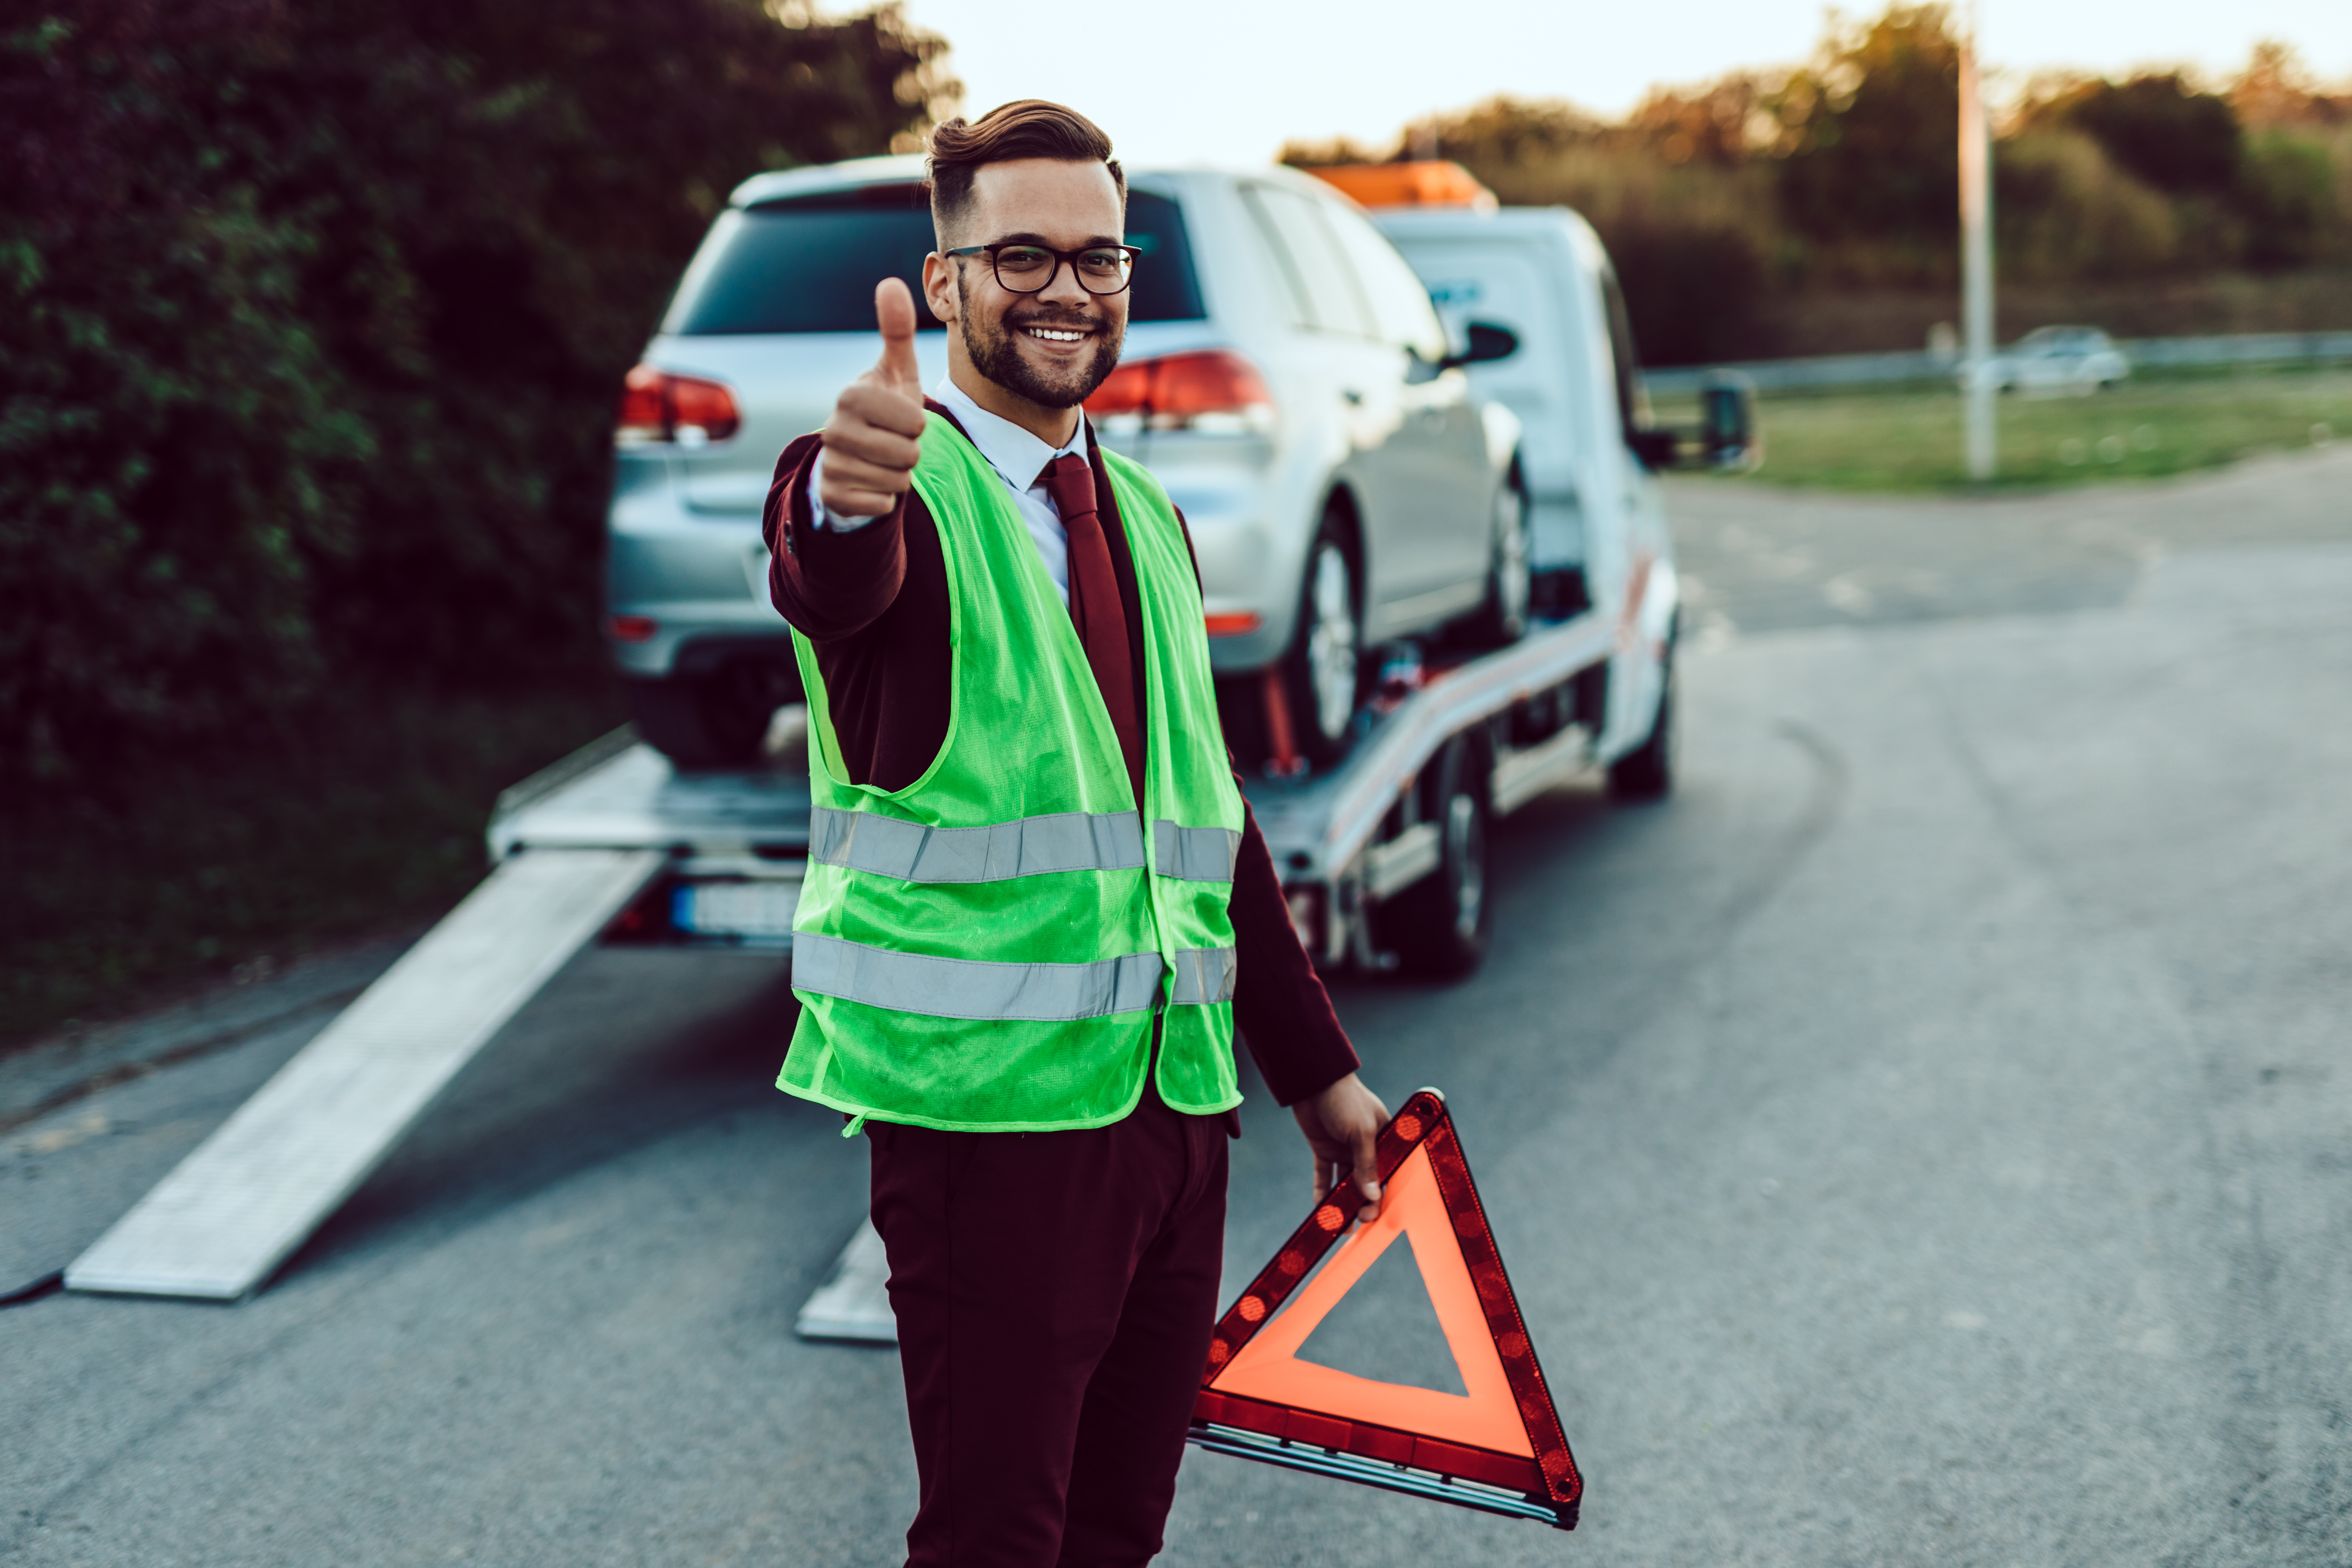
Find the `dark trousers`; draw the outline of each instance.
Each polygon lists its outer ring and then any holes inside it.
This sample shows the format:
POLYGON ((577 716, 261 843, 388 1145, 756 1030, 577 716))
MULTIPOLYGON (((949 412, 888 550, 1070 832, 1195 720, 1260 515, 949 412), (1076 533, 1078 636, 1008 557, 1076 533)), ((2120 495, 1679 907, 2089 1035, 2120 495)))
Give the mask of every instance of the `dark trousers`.
POLYGON ((886 1246, 919 1484, 919 1511, 908 1536, 909 1568, 1049 1568, 1145 1563, 1159 1549, 1216 1311, 1227 1173, 1225 1120, 1173 1112, 1147 1089, 1142 1106, 1122 1121, 1102 1129, 1046 1132, 952 1132, 869 1121, 872 1218, 886 1246))

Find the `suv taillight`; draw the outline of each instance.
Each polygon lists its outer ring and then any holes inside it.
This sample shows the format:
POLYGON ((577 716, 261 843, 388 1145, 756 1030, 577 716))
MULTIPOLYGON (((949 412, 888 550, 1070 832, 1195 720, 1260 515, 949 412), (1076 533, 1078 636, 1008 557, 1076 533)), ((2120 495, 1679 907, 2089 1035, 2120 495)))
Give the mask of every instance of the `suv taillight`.
POLYGON ((1211 350, 1178 353, 1121 364, 1086 404, 1088 414, 1114 432, 1127 420, 1153 430, 1189 430, 1207 434, 1240 434, 1269 431, 1275 423, 1275 405, 1264 379, 1247 359, 1229 350, 1211 350))
POLYGON ((740 426, 740 416, 730 389, 717 382, 667 373, 642 363, 627 374, 614 436, 618 445, 672 443, 694 447, 732 437, 740 426))

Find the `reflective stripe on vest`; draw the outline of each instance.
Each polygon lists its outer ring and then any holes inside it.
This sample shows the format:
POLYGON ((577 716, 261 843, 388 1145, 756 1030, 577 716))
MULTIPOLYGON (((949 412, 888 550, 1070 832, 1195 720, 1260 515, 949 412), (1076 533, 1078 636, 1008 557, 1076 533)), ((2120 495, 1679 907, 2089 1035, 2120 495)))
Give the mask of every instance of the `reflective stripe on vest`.
POLYGON ((811 811, 810 860, 917 882, 937 884, 989 882, 1055 872, 1140 868, 1145 863, 1140 822, 1133 813, 1059 813, 990 826, 957 828, 932 827, 869 812, 855 812, 819 806, 811 811))
MULTIPOLYGON (((795 938, 793 977, 795 989, 901 1012, 973 1020, 1061 1022, 1147 1010, 1154 1005, 1165 965, 1156 952, 1080 963, 996 963, 915 954, 805 931, 795 938)), ((1237 967, 1234 949, 1179 951, 1171 1001, 1178 1005, 1207 1005, 1231 1001, 1237 967)))
MULTIPOLYGON (((1026 876, 1070 871, 1133 869, 1145 864, 1139 821, 1132 813, 1055 813, 984 826, 943 829, 878 815, 819 806, 812 809, 809 858, 818 864, 839 866, 909 881, 934 884, 992 882, 1026 876)), ((1153 868, 1162 876, 1186 880, 1232 882, 1242 835, 1234 829, 1184 826, 1161 818, 1153 822, 1153 868)))
POLYGON ((1189 880, 1229 882, 1233 881, 1242 833, 1220 827, 1183 827, 1165 818, 1153 822, 1154 869, 1161 876, 1189 880))
POLYGON ((1175 1005, 1212 1005, 1231 1001, 1234 994, 1237 973, 1236 949, 1230 948, 1179 950, 1174 955, 1174 974, 1171 1000, 1175 1005))

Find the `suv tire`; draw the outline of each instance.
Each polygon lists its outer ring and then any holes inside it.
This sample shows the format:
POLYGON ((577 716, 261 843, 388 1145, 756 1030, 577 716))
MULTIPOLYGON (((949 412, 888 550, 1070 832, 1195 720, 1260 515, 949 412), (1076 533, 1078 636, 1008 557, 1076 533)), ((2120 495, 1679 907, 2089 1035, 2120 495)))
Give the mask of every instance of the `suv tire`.
POLYGON ((1337 515, 1328 514, 1307 554, 1302 583, 1299 610, 1290 646, 1278 666, 1298 752, 1311 764, 1321 768, 1337 761, 1349 746, 1353 716, 1362 698, 1363 649, 1360 582, 1356 563, 1337 515))

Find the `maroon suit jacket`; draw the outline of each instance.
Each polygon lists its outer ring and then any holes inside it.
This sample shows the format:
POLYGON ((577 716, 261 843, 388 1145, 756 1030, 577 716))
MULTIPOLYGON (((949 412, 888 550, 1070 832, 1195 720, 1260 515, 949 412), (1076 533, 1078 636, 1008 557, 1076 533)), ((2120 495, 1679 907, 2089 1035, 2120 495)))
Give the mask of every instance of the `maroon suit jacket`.
MULTIPOLYGON (((765 506, 763 531, 772 554, 772 597, 781 615, 813 643, 844 761, 855 782, 893 790, 911 784, 929 766, 944 740, 950 714, 949 590, 937 526, 920 497, 910 490, 892 512, 849 532, 814 528, 806 484, 821 439, 810 434, 784 448, 765 506)), ((1237 945, 1235 1023, 1276 1101, 1288 1106, 1357 1069, 1359 1061, 1293 929, 1273 859, 1253 816, 1246 818, 1229 907, 1237 945)), ((1145 714, 1144 643, 1132 556, 1090 430, 1087 451, 1127 618, 1138 716, 1145 714)), ((953 421, 946 408, 927 400, 929 410, 953 421)))

